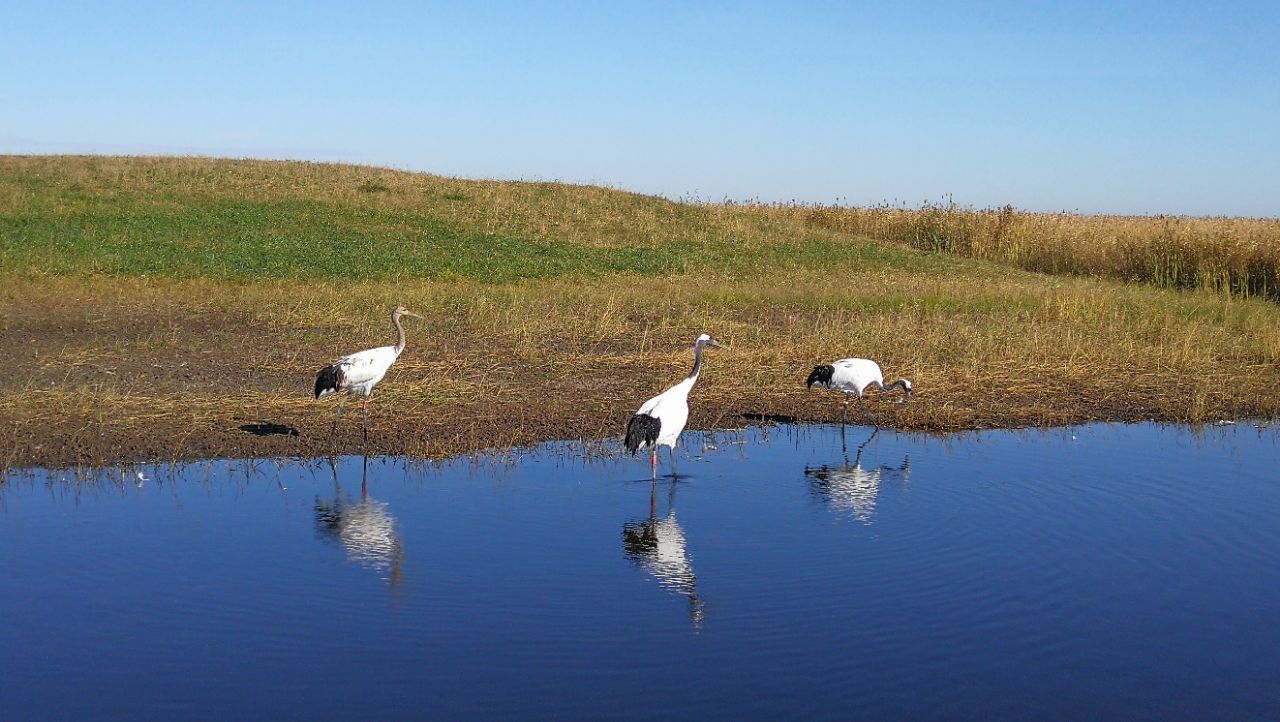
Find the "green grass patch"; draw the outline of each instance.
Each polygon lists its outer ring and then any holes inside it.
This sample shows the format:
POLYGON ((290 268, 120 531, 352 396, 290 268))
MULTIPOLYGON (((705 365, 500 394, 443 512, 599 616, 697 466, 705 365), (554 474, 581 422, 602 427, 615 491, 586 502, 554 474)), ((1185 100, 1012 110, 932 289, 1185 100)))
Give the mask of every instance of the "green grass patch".
POLYGON ((159 275, 180 278, 249 279, 368 279, 406 278, 492 282, 603 274, 748 276, 791 269, 828 268, 834 273, 883 268, 944 273, 957 262, 731 207, 712 209, 599 188, 539 183, 521 184, 459 181, 416 174, 308 164, 268 164, 178 159, 23 158, 0 158, 0 261, 7 272, 66 275, 159 275))

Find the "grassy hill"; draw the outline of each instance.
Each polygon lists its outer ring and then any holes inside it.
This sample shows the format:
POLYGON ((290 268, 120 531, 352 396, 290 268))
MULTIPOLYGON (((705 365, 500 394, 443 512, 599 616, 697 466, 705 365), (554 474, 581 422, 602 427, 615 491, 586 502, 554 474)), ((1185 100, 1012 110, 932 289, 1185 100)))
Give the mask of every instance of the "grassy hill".
MULTIPOLYGON (((1280 407, 1280 317, 1275 304, 1208 283, 1181 292, 1095 277, 1109 274, 1063 266, 1063 276, 1024 271, 1025 263, 984 252, 981 212, 948 220, 971 228, 968 244, 924 245, 911 233, 932 211, 689 204, 590 186, 463 180, 359 166, 185 158, 0 157, 0 350, 14 367, 0 382, 0 432, 11 464, 322 451, 333 404, 308 397, 314 370, 341 354, 389 342, 388 312, 399 302, 427 316, 409 326, 409 349, 376 393, 372 450, 434 455, 541 439, 614 436, 639 402, 684 375, 695 335, 708 330, 733 347, 710 358, 693 398, 693 425, 727 426, 769 414, 821 421, 839 417, 839 399, 802 388, 811 365, 846 356, 875 357, 889 376, 916 382, 911 405, 870 404, 886 423, 905 429, 931 430, 1145 418, 1179 421, 1274 415, 1280 407), (239 428, 257 419, 294 427, 299 436, 255 437, 239 428)), ((1063 229, 1098 228, 1134 235, 1132 219, 1089 218, 1053 223, 1016 215, 997 236, 1062 248, 1063 229)), ((353 425, 338 435, 337 449, 362 449, 353 425)), ((1240 221, 1254 243, 1268 232, 1270 221, 1240 221)), ((1074 234, 1086 242, 1111 232, 1074 234)))
POLYGON ((0 255, 7 269, 67 274, 153 274, 245 280, 269 278, 413 279, 500 281, 578 274, 623 273, 647 276, 693 273, 745 274, 760 268, 859 263, 910 263, 916 257, 891 248, 849 242, 848 236, 732 208, 697 206, 595 187, 545 183, 477 182, 355 166, 199 159, 11 157, 0 163, 0 255))

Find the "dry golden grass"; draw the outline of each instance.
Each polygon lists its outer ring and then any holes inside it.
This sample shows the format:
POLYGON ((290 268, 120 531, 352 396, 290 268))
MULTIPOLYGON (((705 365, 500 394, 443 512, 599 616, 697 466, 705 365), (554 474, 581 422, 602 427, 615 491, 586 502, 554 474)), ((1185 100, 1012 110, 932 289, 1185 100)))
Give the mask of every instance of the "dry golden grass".
MULTIPOLYGON (((707 282, 687 276, 636 283, 621 277, 590 285, 563 279, 496 285, 468 283, 263 283, 135 279, 10 279, 4 297, 6 354, 20 371, 0 385, 1 419, 16 432, 6 445, 9 464, 91 459, 114 452, 160 458, 265 453, 321 453, 334 401, 309 398, 314 371, 338 355, 389 341, 386 309, 401 302, 428 316, 409 325, 409 349, 376 393, 373 449, 433 456, 554 438, 596 438, 615 435, 638 403, 686 373, 693 336, 706 329, 731 344, 731 350, 712 354, 693 398, 695 426, 739 425, 748 413, 833 421, 839 413, 838 396, 802 388, 812 365, 851 354, 875 357, 890 377, 906 376, 917 385, 912 403, 901 407, 872 398, 871 407, 898 428, 937 430, 1147 418, 1188 422, 1273 414, 1280 405, 1280 320, 1272 304, 1067 279, 1050 283, 1030 274, 954 274, 852 273, 837 277, 809 270, 763 278, 707 282), (238 426, 259 419, 293 426, 301 436, 262 440, 245 435, 238 426)), ((362 447, 350 420, 336 448, 351 451, 362 447)))
POLYGON ((810 225, 902 244, 916 249, 943 252, 999 262, 1038 272, 1111 278, 1172 288, 1195 289, 1280 300, 1280 219, 1214 218, 1164 216, 1150 217, 1036 213, 1017 211, 1010 207, 993 210, 971 210, 950 206, 927 206, 917 209, 883 207, 857 208, 779 206, 759 208, 760 212, 781 214, 810 225))

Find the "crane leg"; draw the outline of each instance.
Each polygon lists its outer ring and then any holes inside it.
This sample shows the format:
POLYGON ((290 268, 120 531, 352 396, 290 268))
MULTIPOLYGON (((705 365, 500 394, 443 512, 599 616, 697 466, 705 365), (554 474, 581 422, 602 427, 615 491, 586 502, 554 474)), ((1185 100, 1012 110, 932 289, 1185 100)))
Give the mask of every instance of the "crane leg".
POLYGON ((842 427, 847 421, 848 408, 850 400, 850 394, 846 392, 844 400, 843 410, 842 417, 842 427))
POLYGON ((872 424, 878 431, 879 428, 878 423, 876 420, 865 407, 863 400, 861 396, 858 397, 860 407, 864 415, 872 424))
POLYGON ((651 467, 653 479, 656 481, 656 469, 658 461, 657 458, 657 446, 655 445, 652 450, 651 461, 651 467))
POLYGON ((368 439, 368 431, 367 427, 368 419, 368 409, 369 401, 366 397, 362 402, 362 423, 364 442, 367 443, 368 439))
POLYGON ((669 456, 673 481, 673 483, 677 476, 676 462, 674 454, 674 445, 669 448, 669 456))
POLYGON ((329 437, 329 441, 332 442, 333 437, 342 414, 343 408, 348 396, 344 396, 340 401, 337 408, 334 420, 331 426, 329 437))

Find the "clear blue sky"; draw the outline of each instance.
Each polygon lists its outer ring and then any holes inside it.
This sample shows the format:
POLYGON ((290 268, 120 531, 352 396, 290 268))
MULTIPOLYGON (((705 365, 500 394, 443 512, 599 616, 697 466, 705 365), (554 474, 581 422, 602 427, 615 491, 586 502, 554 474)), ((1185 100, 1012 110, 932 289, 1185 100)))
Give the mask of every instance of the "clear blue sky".
POLYGON ((1280 2, 737 3, 649 2, 515 3, 210 2, 202 3, 10 2, 0 5, 0 153, 194 154, 355 162, 476 178, 519 178, 595 183, 676 198, 910 204, 951 199, 965 205, 1096 212, 1280 216, 1280 2))

